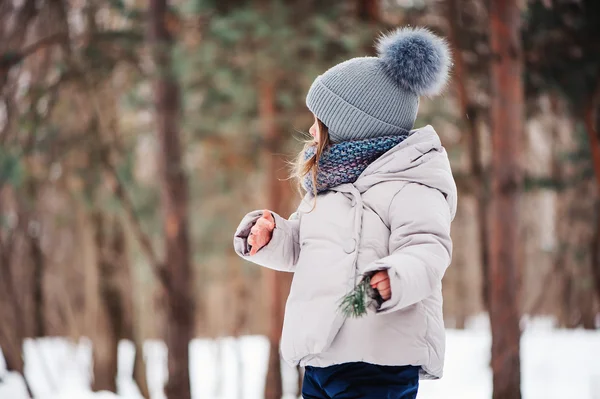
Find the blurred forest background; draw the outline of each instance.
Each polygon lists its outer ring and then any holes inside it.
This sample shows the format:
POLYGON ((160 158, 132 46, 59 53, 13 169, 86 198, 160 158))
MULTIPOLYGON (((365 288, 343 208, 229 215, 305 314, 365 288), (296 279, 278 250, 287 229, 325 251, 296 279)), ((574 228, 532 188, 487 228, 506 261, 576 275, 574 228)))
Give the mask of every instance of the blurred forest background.
MULTIPOLYGON (((301 139, 313 120, 303 101, 312 79, 336 63, 354 56, 374 54, 373 40, 381 31, 408 24, 428 27, 447 38, 454 52, 453 78, 445 96, 422 100, 417 126, 433 124, 449 153, 459 189, 459 211, 453 226, 454 260, 444 279, 445 321, 448 328, 464 329, 469 319, 490 309, 518 330, 521 316, 552 316, 560 328, 600 328, 600 146, 598 130, 600 103, 600 3, 596 0, 339 0, 150 0, 0 0, 0 345, 9 370, 23 372, 22 342, 28 337, 89 337, 94 345, 94 389, 116 391, 117 345, 120 339, 133 340, 138 348, 145 339, 164 339, 169 349, 169 381, 165 390, 169 399, 189 399, 187 344, 191 338, 263 334, 277 347, 284 303, 292 275, 262 270, 235 257, 231 237, 242 215, 253 209, 269 208, 287 215, 293 212, 300 196, 288 176, 288 162, 302 147, 301 139), (518 205, 519 212, 500 217, 490 208, 498 192, 518 205), (509 166, 508 180, 496 177, 502 164, 509 166), (499 234, 515 245, 493 245, 499 234), (502 69, 512 68, 512 80, 502 81, 502 69), (514 150, 523 167, 509 159, 514 150), (499 110, 502 106, 513 109, 506 115, 499 110), (495 225, 504 218, 504 230, 495 225)), ((278 351, 271 351, 265 396, 270 399, 281 398, 278 351)), ((136 355, 136 379, 143 395, 148 396, 142 356, 136 355)), ((514 370, 507 378, 509 388, 494 398, 516 398, 514 370)), ((501 345, 516 345, 518 375, 518 334, 501 345)), ((495 369, 495 388, 502 384, 502 372, 495 369)), ((505 336, 492 319, 492 332, 505 336)))

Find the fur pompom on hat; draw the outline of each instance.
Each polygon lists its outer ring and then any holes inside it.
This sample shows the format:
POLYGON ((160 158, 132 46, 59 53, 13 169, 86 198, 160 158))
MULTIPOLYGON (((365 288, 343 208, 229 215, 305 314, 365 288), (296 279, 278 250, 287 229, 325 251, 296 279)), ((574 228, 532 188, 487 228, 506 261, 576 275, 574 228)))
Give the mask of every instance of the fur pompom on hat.
POLYGON ((445 40, 424 28, 414 28, 404 27, 382 35, 376 42, 377 57, 363 57, 355 58, 334 66, 315 80, 308 93, 306 101, 308 108, 328 127, 332 143, 393 135, 405 134, 413 128, 417 114, 420 96, 430 96, 440 94, 446 86, 452 62, 449 48, 445 40))
POLYGON ((400 28, 388 34, 381 35, 377 43, 377 51, 380 59, 389 75, 405 90, 412 91, 419 95, 435 95, 440 93, 447 83, 451 61, 449 49, 445 40, 435 35, 428 30, 423 28, 412 29, 408 28, 400 28))

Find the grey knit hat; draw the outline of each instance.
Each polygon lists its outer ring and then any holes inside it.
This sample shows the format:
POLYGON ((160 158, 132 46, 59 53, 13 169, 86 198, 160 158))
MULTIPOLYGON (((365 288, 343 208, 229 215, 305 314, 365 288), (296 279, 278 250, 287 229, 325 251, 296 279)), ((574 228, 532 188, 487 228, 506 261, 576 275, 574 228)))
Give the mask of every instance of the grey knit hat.
POLYGON ((401 28, 381 36, 376 44, 378 57, 363 57, 355 58, 334 66, 314 81, 307 95, 306 102, 308 108, 328 127, 332 143, 399 134, 412 130, 417 114, 420 95, 438 95, 446 85, 451 64, 451 57, 446 41, 423 28, 401 28))

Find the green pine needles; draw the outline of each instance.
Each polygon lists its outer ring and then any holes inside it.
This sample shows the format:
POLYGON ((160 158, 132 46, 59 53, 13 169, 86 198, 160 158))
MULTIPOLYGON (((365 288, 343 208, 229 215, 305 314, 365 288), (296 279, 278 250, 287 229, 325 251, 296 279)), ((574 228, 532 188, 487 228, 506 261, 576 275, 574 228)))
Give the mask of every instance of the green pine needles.
POLYGON ((353 290, 342 298, 339 308, 343 315, 348 318, 350 317, 357 318, 361 317, 367 314, 367 310, 371 302, 373 294, 373 290, 370 284, 370 276, 366 276, 357 284, 356 284, 353 290))

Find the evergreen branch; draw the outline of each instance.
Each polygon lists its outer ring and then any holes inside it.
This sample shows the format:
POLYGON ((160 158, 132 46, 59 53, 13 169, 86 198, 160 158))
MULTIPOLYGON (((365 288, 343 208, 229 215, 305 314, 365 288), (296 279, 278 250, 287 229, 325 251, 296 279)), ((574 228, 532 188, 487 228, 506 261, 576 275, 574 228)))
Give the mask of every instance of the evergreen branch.
POLYGON ((371 296, 373 290, 370 285, 370 276, 364 276, 360 282, 355 285, 354 289, 343 297, 340 303, 339 308, 343 315, 347 318, 353 317, 354 318, 358 318, 367 314, 368 307, 373 300, 371 296))

